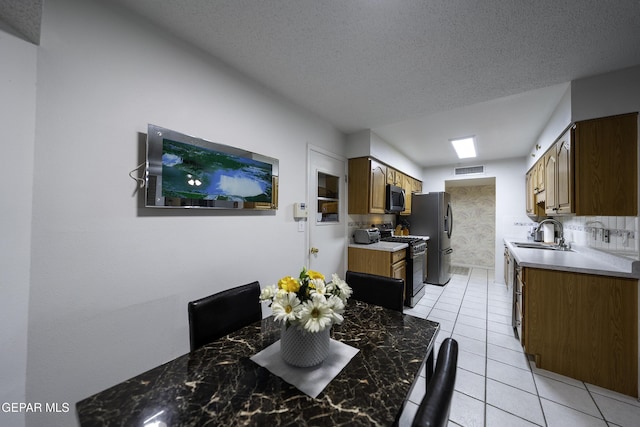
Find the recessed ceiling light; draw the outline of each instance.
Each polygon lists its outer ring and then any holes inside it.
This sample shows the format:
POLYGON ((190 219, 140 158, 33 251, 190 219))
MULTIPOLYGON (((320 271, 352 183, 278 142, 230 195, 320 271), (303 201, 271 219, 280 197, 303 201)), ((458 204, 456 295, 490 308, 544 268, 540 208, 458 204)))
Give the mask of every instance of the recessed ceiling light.
POLYGON ((475 145, 474 141, 474 137, 468 137, 466 138, 454 139, 450 140, 457 154, 460 159, 476 157, 475 145))

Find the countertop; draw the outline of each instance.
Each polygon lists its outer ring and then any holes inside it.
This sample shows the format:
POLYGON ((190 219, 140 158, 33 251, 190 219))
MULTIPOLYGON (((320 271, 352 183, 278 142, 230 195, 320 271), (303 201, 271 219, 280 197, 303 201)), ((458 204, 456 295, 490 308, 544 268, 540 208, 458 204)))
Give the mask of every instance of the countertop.
MULTIPOLYGON (((364 244, 350 243, 349 247, 380 251, 393 252, 404 249, 408 247, 408 243, 386 242, 381 241, 376 243, 368 244, 364 244)), ((407 235, 409 236, 396 236, 399 237, 421 238, 427 241, 430 239, 429 236, 407 235)))
POLYGON ((413 386, 424 387, 424 380, 417 380, 422 365, 432 352, 440 324, 358 301, 352 299, 347 304, 343 324, 334 326, 331 333, 333 338, 360 350, 317 398, 311 398, 249 358, 280 338, 281 326, 270 317, 243 328, 205 346, 78 402, 76 406, 81 427, 140 426, 153 421, 166 426, 307 425, 392 425, 397 419, 413 386))
POLYGON ((608 276, 640 279, 640 262, 624 257, 615 255, 595 249, 582 246, 573 246, 571 251, 562 251, 526 248, 519 248, 513 245, 514 242, 532 242, 525 239, 505 238, 504 241, 518 264, 523 267, 527 267, 608 276))
POLYGON ((398 251, 404 249, 408 247, 408 243, 383 242, 377 242, 370 244, 361 244, 353 243, 349 244, 349 247, 365 249, 372 250, 392 252, 398 251))

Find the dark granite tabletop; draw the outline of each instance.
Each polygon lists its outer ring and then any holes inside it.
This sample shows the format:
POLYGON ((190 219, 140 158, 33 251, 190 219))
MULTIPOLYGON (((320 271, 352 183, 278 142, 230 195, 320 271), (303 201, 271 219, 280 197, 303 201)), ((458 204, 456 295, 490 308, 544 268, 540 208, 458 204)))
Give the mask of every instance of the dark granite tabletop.
POLYGON ((288 426, 336 426, 373 425, 388 426, 396 423, 421 367, 429 354, 431 364, 434 341, 440 325, 435 323, 350 299, 347 306, 344 324, 332 328, 331 337, 361 350, 314 400, 248 358, 280 339, 280 326, 270 317, 240 330, 195 351, 184 355, 76 403, 78 418, 82 426, 142 426, 151 422, 161 422, 160 426, 288 426))

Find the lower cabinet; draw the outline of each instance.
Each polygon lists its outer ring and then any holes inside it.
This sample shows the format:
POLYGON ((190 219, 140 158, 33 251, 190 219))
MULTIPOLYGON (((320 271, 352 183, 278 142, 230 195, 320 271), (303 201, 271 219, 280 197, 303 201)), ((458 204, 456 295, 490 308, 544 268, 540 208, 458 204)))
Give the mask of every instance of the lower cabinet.
POLYGON ((537 367, 638 398, 638 280, 531 268, 522 268, 522 337, 526 353, 534 355, 537 367))
POLYGON ((348 249, 348 269, 353 271, 403 279, 406 280, 406 249, 392 252, 350 247, 348 249))

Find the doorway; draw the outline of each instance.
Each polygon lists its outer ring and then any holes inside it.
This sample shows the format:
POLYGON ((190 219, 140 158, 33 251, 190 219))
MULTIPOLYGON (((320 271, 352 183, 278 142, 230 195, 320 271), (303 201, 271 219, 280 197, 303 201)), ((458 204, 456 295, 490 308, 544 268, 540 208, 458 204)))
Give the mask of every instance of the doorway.
POLYGON ((345 184, 346 170, 346 159, 328 151, 316 147, 308 146, 308 188, 307 193, 309 197, 307 247, 307 264, 310 269, 318 271, 325 275, 326 279, 330 280, 331 274, 336 273, 343 277, 346 270, 347 217, 346 212, 346 188, 345 184))
POLYGON ((451 194, 451 203, 456 216, 455 230, 451 239, 451 245, 454 249, 451 262, 451 266, 468 267, 480 267, 494 270, 495 263, 496 215, 496 191, 495 178, 478 178, 472 179, 445 181, 445 191, 451 194))

